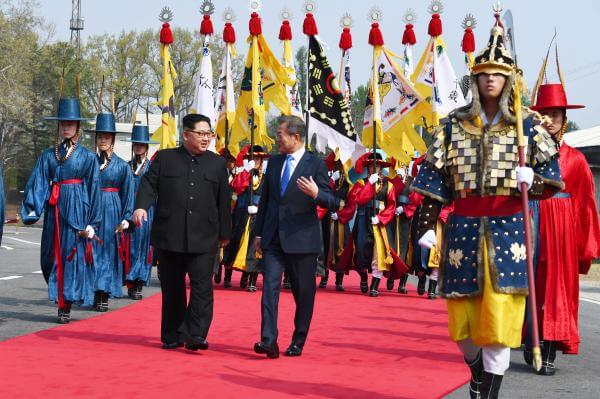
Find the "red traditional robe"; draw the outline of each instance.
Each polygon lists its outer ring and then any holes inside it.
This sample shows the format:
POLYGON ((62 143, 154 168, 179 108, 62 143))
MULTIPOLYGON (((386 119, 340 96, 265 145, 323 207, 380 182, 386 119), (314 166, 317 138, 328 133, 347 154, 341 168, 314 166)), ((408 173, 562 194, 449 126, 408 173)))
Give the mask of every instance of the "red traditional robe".
POLYGON ((592 260, 600 256, 600 227, 594 193, 593 177, 584 155, 577 150, 563 143, 559 151, 560 172, 566 187, 561 196, 540 201, 539 253, 536 277, 536 288, 540 328, 542 340, 557 341, 559 350, 566 354, 577 354, 580 340, 578 330, 579 273, 586 274, 589 270, 592 260))

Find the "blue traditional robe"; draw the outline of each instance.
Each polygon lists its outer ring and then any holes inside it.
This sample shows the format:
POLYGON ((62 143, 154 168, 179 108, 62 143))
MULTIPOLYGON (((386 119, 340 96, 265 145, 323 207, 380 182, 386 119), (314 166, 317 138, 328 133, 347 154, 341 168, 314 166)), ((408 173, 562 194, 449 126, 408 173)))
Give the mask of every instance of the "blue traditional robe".
POLYGON ((121 243, 123 233, 115 232, 123 220, 130 220, 133 212, 134 199, 133 188, 133 177, 128 163, 113 154, 110 162, 106 168, 100 172, 100 197, 101 219, 100 227, 97 233, 104 243, 94 242, 94 252, 96 256, 94 290, 108 293, 115 297, 121 297, 124 275, 124 267, 123 256, 118 252, 124 250, 121 243))
MULTIPOLYGON (((131 267, 129 272, 125 279, 132 282, 138 280, 142 281, 147 284, 150 279, 151 270, 153 257, 151 253, 150 235, 154 214, 154 207, 148 208, 148 220, 143 223, 141 227, 136 226, 132 226, 133 230, 130 236, 130 255, 131 267)), ((142 177, 150 168, 151 162, 148 160, 141 170, 137 174, 133 174, 133 189, 136 196, 141 181, 142 177)))
MULTIPOLYGON (((64 266, 64 284, 62 292, 64 300, 86 306, 92 305, 94 298, 94 265, 89 252, 86 258, 86 248, 91 241, 78 235, 89 225, 97 229, 100 223, 99 184, 99 172, 96 156, 85 148, 78 146, 67 160, 61 163, 56 160, 54 148, 46 149, 39 158, 25 188, 21 213, 24 224, 34 224, 45 213, 41 245, 41 267, 48 285, 49 299, 53 301, 59 301, 57 268, 57 260, 59 256, 64 266), (57 215, 58 219, 60 250, 55 251, 55 234, 57 215), (49 201, 53 193, 57 201, 55 207, 49 201)), ((59 154, 62 160, 67 150, 60 145, 59 154)))

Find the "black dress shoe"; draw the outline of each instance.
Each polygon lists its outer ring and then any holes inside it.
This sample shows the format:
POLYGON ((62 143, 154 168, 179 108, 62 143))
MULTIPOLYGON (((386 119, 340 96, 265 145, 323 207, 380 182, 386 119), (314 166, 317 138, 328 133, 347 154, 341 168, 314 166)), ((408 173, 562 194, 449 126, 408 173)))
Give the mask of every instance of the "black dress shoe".
POLYGON ((269 358, 274 359, 279 357, 279 349, 277 343, 269 344, 262 341, 259 342, 258 342, 254 345, 254 349, 255 353, 260 354, 266 354, 268 359, 269 358))
POLYGON ((388 278, 386 283, 386 287, 388 291, 390 291, 394 289, 394 279, 392 278, 388 278))
POLYGON ((285 356, 292 357, 294 357, 301 356, 302 352, 302 348, 294 344, 291 344, 287 349, 285 352, 285 356))
POLYGON ((192 336, 191 339, 187 340, 185 343, 185 348, 192 351, 205 350, 209 349, 208 348, 208 342, 202 337, 196 336, 192 336))
POLYGON ((184 344, 180 342, 176 342, 174 343, 163 343, 162 345, 162 349, 167 350, 173 350, 183 346, 184 344))

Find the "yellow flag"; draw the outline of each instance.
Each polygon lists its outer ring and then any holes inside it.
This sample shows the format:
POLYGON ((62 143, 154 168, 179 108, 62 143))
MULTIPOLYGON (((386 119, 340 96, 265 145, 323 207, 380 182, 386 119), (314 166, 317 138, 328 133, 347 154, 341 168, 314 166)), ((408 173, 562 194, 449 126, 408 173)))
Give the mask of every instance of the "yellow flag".
POLYGON ((229 146, 230 152, 235 155, 239 152, 240 144, 245 141, 250 142, 251 128, 250 130, 252 117, 254 122, 254 141, 256 145, 261 145, 270 150, 274 141, 267 135, 266 120, 266 112, 270 110, 270 105, 274 105, 281 113, 289 115, 291 111, 289 102, 285 90, 285 85, 292 85, 296 82, 289 76, 286 70, 274 55, 262 35, 249 37, 250 49, 248 54, 234 121, 232 128, 229 146))
POLYGON ((169 48, 169 44, 161 44, 161 56, 163 59, 163 77, 161 80, 161 85, 160 100, 158 104, 161 108, 162 112, 162 124, 153 134, 152 139, 160 143, 160 149, 173 148, 177 146, 177 130, 175 118, 175 103, 173 79, 177 78, 176 72, 171 62, 169 48))

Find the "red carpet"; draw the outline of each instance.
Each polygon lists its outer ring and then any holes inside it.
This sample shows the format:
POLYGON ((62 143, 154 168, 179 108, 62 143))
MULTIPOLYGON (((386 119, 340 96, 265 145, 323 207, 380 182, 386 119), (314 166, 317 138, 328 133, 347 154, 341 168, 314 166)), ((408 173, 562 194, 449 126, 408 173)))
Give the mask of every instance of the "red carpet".
MULTIPOLYGON (((347 293, 337 293, 330 288, 318 292, 311 332, 302 357, 270 360, 253 353, 252 346, 259 338, 260 312, 260 292, 253 294, 235 288, 227 291, 220 286, 215 289, 215 316, 209 337, 210 349, 193 353, 185 350, 165 351, 160 349, 160 295, 153 296, 131 306, 100 316, 13 339, 0 343, 0 398, 58 397, 63 398, 205 398, 430 398, 441 397, 468 381, 468 372, 456 347, 448 338, 445 304, 442 300, 431 301, 412 293, 409 297, 383 291, 379 298, 370 298, 358 293, 358 281, 354 276, 346 281, 347 293)), ((291 293, 283 292, 280 304, 280 345, 283 351, 288 344, 292 330, 293 300, 291 293)), ((77 308, 71 315, 77 319, 77 308)))

